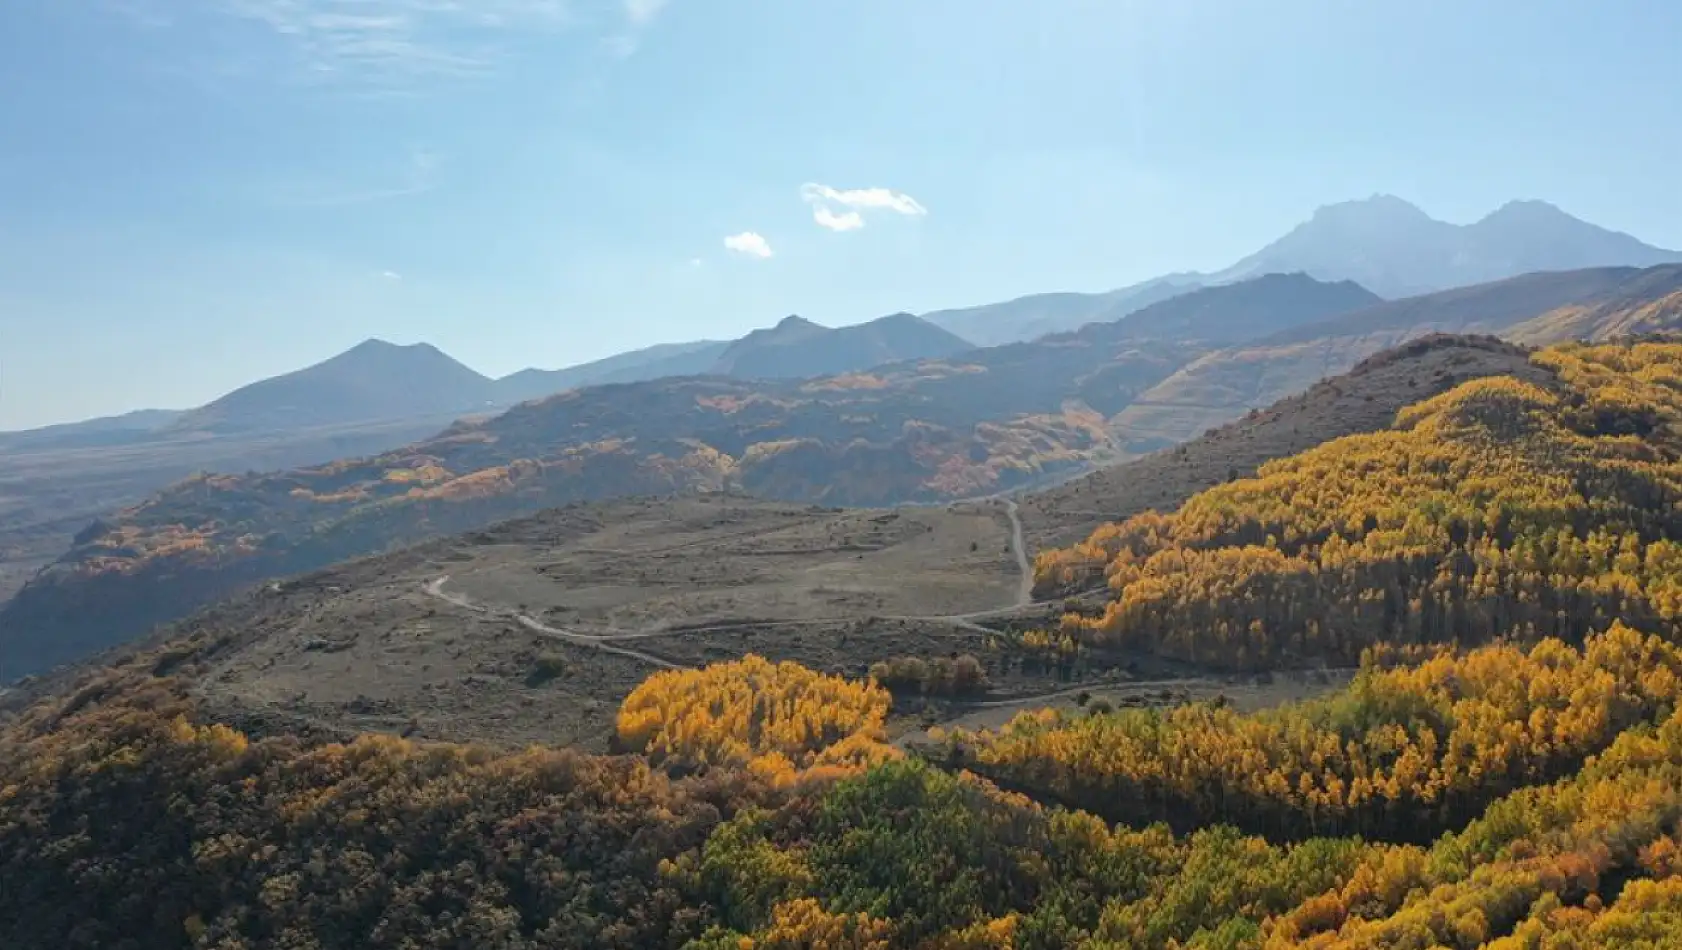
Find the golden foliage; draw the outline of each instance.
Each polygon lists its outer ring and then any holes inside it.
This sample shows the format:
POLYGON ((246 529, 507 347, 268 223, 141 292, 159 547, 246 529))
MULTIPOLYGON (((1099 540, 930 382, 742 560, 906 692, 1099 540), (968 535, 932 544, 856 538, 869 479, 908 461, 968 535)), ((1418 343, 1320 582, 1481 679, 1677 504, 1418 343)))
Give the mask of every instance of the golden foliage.
POLYGON ((744 950, 889 950, 892 927, 890 922, 874 919, 862 913, 836 914, 826 912, 816 900, 805 898, 778 905, 773 911, 770 925, 762 935, 741 944, 744 950))
POLYGON ((691 768, 703 766, 743 766, 780 781, 814 768, 859 766, 891 755, 884 743, 884 724, 891 702, 889 694, 873 682, 860 683, 817 673, 792 662, 773 663, 754 654, 737 661, 712 665, 700 670, 665 671, 652 676, 625 698, 617 718, 617 736, 623 746, 645 752, 653 763, 691 768))
POLYGON ((1682 347, 1674 344, 1554 348, 1534 358, 1559 376, 1559 394, 1510 378, 1481 378, 1402 411, 1391 430, 1339 439, 1193 497, 1174 514, 1149 513, 1100 528, 1083 544, 1038 556, 1037 587, 1044 594, 1103 577, 1113 598, 1099 617, 1067 616, 1063 627, 1074 636, 1226 667, 1263 668, 1312 656, 1352 662, 1366 645, 1487 641, 1505 634, 1570 638, 1619 618, 1673 629, 1682 609, 1682 347))
POLYGON ((1348 833, 1410 838, 1467 821, 1492 799, 1516 788, 1554 779, 1615 740, 1626 728, 1668 715, 1682 698, 1682 649, 1619 624, 1576 650, 1550 639, 1527 651, 1504 645, 1483 648, 1460 657, 1446 651, 1417 666, 1389 669, 1368 666, 1347 689, 1330 698, 1252 715, 1202 703, 1165 711, 1125 710, 1111 715, 1068 717, 1044 712, 1024 713, 997 735, 949 738, 956 745, 973 745, 980 768, 1120 820, 1167 820, 1185 828, 1221 821, 1285 835, 1348 833))

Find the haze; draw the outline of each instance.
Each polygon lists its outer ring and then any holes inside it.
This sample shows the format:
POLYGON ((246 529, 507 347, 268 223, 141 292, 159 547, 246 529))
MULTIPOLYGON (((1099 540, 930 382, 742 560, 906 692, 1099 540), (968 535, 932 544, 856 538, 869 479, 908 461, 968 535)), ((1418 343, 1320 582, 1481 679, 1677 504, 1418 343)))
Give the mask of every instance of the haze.
POLYGON ((1676 122, 1682 9, 1665 2, 1548 3, 1118 2, 671 0, 497 0, 458 7, 419 0, 25 0, 0 10, 0 429, 24 427, 154 406, 192 407, 249 381, 323 359, 368 337, 433 343, 487 375, 559 367, 658 342, 734 337, 793 312, 832 325, 1057 290, 1104 290, 1174 271, 1224 268, 1328 203, 1391 192, 1450 222, 1471 222, 1511 198, 1537 198, 1660 247, 1682 248, 1682 127, 1676 122))

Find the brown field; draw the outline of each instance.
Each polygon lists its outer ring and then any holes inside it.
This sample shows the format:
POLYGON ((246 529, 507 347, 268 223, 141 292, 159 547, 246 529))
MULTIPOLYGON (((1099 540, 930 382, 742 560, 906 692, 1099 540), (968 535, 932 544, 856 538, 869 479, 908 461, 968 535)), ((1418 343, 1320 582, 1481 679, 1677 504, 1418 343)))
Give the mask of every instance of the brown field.
POLYGON ((901 654, 941 655, 982 650, 985 631, 963 620, 925 619, 1012 607, 1021 583, 1005 505, 847 512, 728 496, 692 496, 567 508, 265 589, 206 615, 191 627, 230 638, 194 674, 204 699, 243 722, 286 721, 334 729, 403 731, 434 737, 603 746, 618 702, 640 679, 663 666, 697 665, 750 652, 852 674, 874 659, 901 654))

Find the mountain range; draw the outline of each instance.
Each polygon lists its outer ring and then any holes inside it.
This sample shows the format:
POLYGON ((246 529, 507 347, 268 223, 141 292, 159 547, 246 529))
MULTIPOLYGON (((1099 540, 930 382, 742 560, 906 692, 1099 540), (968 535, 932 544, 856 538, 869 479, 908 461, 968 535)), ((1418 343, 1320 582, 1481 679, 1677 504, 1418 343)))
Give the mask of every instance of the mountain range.
POLYGON ((1341 371, 1383 348, 1431 332, 1489 332, 1528 343, 1670 329, 1679 321, 1678 268, 1618 266, 1555 271, 1568 262, 1621 257, 1631 265, 1681 256, 1581 222, 1539 202, 1513 202, 1472 226, 1447 225, 1392 197, 1325 207, 1292 233, 1221 273, 1171 275, 1108 294, 1046 294, 970 310, 894 316, 834 329, 795 316, 736 340, 665 344, 558 371, 530 370, 491 380, 427 345, 401 346, 372 340, 323 363, 239 389, 194 411, 146 413, 0 436, 0 598, 57 557, 0 616, 0 644, 23 624, 75 654, 78 635, 121 636, 250 582, 568 501, 622 494, 740 487, 769 497, 854 505, 929 502, 1008 490, 1174 444, 1341 371), (1382 296, 1480 274, 1505 279, 1386 302, 1382 296), (205 468, 247 475, 198 475, 144 501, 168 481, 205 468), (973 349, 1016 333, 1037 339, 973 349))
POLYGON ((1233 283, 1272 273, 1302 273, 1325 282, 1352 281, 1383 298, 1394 299, 1538 272, 1621 266, 1641 268, 1682 261, 1682 253, 1650 246, 1631 236, 1582 221, 1546 202, 1512 201, 1464 227, 1435 219, 1405 200, 1387 194, 1325 206, 1280 238, 1220 272, 1179 272, 1104 293, 1049 292, 976 307, 935 311, 916 317, 903 312, 856 325, 830 329, 795 316, 736 340, 704 340, 661 344, 558 370, 526 369, 496 380, 482 375, 425 343, 404 347, 372 339, 317 365, 245 386, 202 407, 180 413, 153 410, 22 433, 0 433, 0 447, 130 442, 208 433, 223 435, 487 411, 582 386, 708 374, 753 378, 804 378, 843 373, 899 360, 950 356, 969 348, 1024 341, 1094 323, 1119 321, 1151 305, 1202 287, 1233 283))
MULTIPOLYGON (((1321 283, 1303 275, 1271 275, 1162 301, 1131 319, 1021 343, 807 380, 691 376, 570 390, 481 420, 458 423, 431 439, 378 455, 283 471, 194 477, 95 523, 77 536, 72 551, 29 583, 0 613, 0 659, 26 653, 43 661, 69 658, 96 641, 132 634, 249 584, 557 505, 606 497, 739 488, 764 497, 850 506, 939 501, 1013 489, 1124 455, 1128 448, 1107 423, 1137 396, 1204 352, 1300 321, 1311 321, 1371 305, 1377 298, 1353 283, 1321 283)), ((742 355, 816 336, 812 327, 786 321, 781 331, 762 336, 742 355)))
POLYGON ((1351 280, 1385 298, 1406 297, 1540 271, 1561 271, 1613 266, 1647 267, 1682 261, 1682 252, 1653 247, 1631 236, 1582 221, 1543 201, 1511 201, 1474 223, 1461 226, 1434 219, 1413 204, 1388 194, 1325 206, 1282 237, 1225 269, 1211 273, 1181 272, 1100 294, 1042 294, 996 304, 925 314, 926 318, 982 346, 1026 339, 1090 322, 1120 319, 1156 301, 1196 287, 1229 283, 1269 273, 1303 272, 1322 281, 1351 280))
MULTIPOLYGON (((457 423, 434 438, 379 455, 290 470, 192 478, 85 529, 65 556, 30 582, 0 613, 0 668, 16 673, 77 655, 209 603, 245 585, 566 503, 607 497, 741 489, 765 498, 859 506, 948 501, 1048 483, 1097 465, 1166 447, 1242 414, 1259 394, 1345 371, 1374 350, 1368 340, 1402 340, 1438 329, 1536 333, 1549 326, 1593 330, 1560 315, 1591 311, 1609 325, 1630 326, 1630 313, 1647 313, 1641 325, 1659 331, 1682 323, 1664 304, 1682 283, 1682 264, 1644 270, 1610 268, 1523 277, 1398 301, 1385 301, 1353 282, 1321 282, 1303 274, 1275 275, 1194 290, 1118 320, 1040 339, 814 379, 684 377, 572 390, 485 419, 457 423), (1210 370, 1213 366, 1249 374, 1238 386, 1210 370), (1166 398, 1177 387, 1193 398, 1166 398)), ((788 321, 759 340, 794 345, 822 330, 788 321)))

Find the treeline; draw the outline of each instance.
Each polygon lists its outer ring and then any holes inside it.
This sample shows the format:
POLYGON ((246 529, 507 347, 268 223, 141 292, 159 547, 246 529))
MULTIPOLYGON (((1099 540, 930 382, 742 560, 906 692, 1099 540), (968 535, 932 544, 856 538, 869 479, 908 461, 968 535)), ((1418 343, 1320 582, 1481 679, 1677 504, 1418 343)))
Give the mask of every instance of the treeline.
MULTIPOLYGON (((1675 654, 1653 640, 1617 629, 1576 652, 1552 643, 1520 657, 1494 648, 1466 661, 1432 660, 1419 669, 1372 670, 1348 694, 1309 708, 1306 718, 1358 728, 1356 710, 1383 699, 1396 721, 1430 720, 1446 695, 1456 716, 1519 707, 1534 693, 1533 741, 1552 723, 1560 754, 1575 760, 1611 728, 1629 727, 1573 778, 1514 791, 1429 847, 1329 835, 1276 843, 1220 823, 1178 836, 1164 823, 1112 825, 1090 813, 1043 805, 971 775, 885 754, 871 765, 821 769, 785 784, 748 765, 715 765, 681 780, 639 756, 600 757, 538 749, 514 752, 377 737, 311 746, 292 739, 251 740, 224 726, 196 723, 184 686, 143 676, 103 682, 33 712, 0 740, 0 942, 7 946, 133 950, 380 950, 577 948, 983 950, 1228 950, 1432 947, 1666 948, 1679 907, 1676 872, 1682 868, 1682 717, 1654 711, 1674 693, 1675 654)), ((694 682, 749 677, 795 711, 838 693, 833 682, 742 663, 714 670, 694 682)), ((733 722, 754 694, 718 684, 696 690, 668 680, 663 692, 711 696, 715 722, 733 722)), ((1514 783, 1547 776, 1556 759, 1520 754, 1509 773, 1514 783)), ((1517 735, 1518 719, 1494 717, 1488 732, 1517 735)), ((1287 728, 1268 741, 1290 748, 1296 735, 1287 728)), ((1283 759, 1288 753, 1263 743, 1256 752, 1283 759)), ((1395 777, 1429 783, 1432 770, 1395 777)))
POLYGON ((0 739, 0 946, 62 950, 260 950, 420 950, 424 948, 676 948, 706 924, 706 912, 660 871, 661 864, 700 847, 720 821, 769 793, 741 772, 716 772, 706 778, 676 782, 639 759, 598 757, 545 748, 513 753, 376 736, 312 747, 290 739, 252 741, 225 726, 196 724, 183 687, 160 680, 139 685, 97 683, 63 704, 41 710, 0 739))
POLYGON ((1559 380, 1557 392, 1507 378, 1479 379, 1402 411, 1392 430, 1339 439, 1194 497, 1173 514, 1149 513, 1101 528, 1075 548, 1042 553, 1035 568, 1041 595, 1103 581, 1113 595, 1098 616, 1066 615, 1062 631, 1088 643, 1121 645, 1226 668, 1263 669, 1312 658, 1351 663, 1372 644, 1481 643, 1503 636, 1575 638, 1618 620, 1669 631, 1682 611, 1682 464, 1682 344, 1644 344, 1624 347, 1560 347, 1535 355, 1559 380))
POLYGON ((1515 789, 1562 778, 1632 727, 1668 718, 1682 696, 1682 649, 1619 624, 1577 650, 1551 639, 1526 651, 1509 645, 1484 647, 1462 656, 1445 651, 1421 664, 1390 669, 1369 665, 1343 690, 1328 698, 1245 716, 1225 706, 1196 704, 1165 711, 1132 709, 1101 715, 1069 715, 1050 710, 1023 713, 997 734, 948 736, 946 755, 1001 781, 1130 824, 1165 821, 1181 830, 1228 823, 1278 839, 1354 834, 1385 840, 1427 841, 1476 817, 1489 802, 1515 789))

